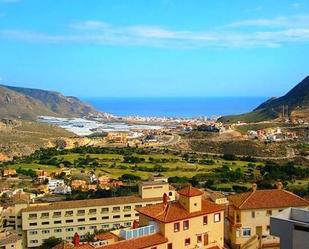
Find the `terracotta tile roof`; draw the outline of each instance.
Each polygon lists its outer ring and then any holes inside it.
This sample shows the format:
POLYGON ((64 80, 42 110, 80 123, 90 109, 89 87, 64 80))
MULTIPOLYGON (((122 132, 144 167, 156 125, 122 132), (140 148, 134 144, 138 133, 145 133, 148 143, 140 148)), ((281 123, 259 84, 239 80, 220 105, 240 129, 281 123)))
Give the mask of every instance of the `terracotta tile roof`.
POLYGON ((110 232, 106 232, 108 233, 103 233, 95 235, 96 239, 99 240, 106 240, 115 239, 119 239, 117 238, 119 237, 114 234, 110 232))
POLYGON ((77 247, 72 244, 72 243, 65 241, 64 241, 59 244, 53 247, 52 249, 94 249, 94 247, 92 245, 88 244, 82 244, 78 246, 77 247))
POLYGON ((179 191, 178 190, 178 194, 189 197, 200 196, 198 195, 203 195, 203 192, 196 188, 190 186, 185 188, 184 188, 179 191))
POLYGON ((74 245, 71 243, 65 241, 63 242, 62 242, 59 244, 53 247, 52 249, 74 249, 74 245))
POLYGON ((10 244, 15 243, 22 238, 18 235, 14 233, 10 234, 5 237, 6 238, 0 239, 0 246, 2 246, 10 244))
POLYGON ((270 190, 258 190, 241 194, 232 195, 228 197, 228 198, 232 205, 239 209, 252 209, 271 208, 290 207, 305 206, 309 206, 309 202, 306 200, 288 191, 279 189, 272 189, 270 190))
POLYGON ((91 249, 96 248, 89 244, 82 244, 76 247, 74 245, 74 249, 91 249))
POLYGON ((222 249, 218 246, 214 246, 212 247, 206 249, 222 249))
POLYGON ((141 249, 146 248, 157 245, 166 243, 168 241, 165 237, 160 234, 152 234, 154 235, 150 235, 137 238, 128 240, 121 241, 116 243, 100 247, 96 248, 99 249, 141 249))
POLYGON ((103 206, 117 205, 133 203, 150 202, 162 201, 162 198, 152 198, 142 199, 141 197, 137 196, 129 196, 125 197, 114 197, 110 198, 90 199, 86 200, 64 201, 56 202, 45 204, 32 205, 22 210, 24 212, 40 211, 51 210, 67 209, 80 208, 86 207, 103 206))
POLYGON ((208 200, 202 200, 202 207, 201 211, 200 211, 189 213, 179 202, 169 203, 165 208, 163 203, 153 205, 140 208, 137 209, 138 212, 144 215, 152 218, 161 222, 167 223, 190 218, 220 211, 224 210, 224 205, 222 205, 216 204, 208 200))

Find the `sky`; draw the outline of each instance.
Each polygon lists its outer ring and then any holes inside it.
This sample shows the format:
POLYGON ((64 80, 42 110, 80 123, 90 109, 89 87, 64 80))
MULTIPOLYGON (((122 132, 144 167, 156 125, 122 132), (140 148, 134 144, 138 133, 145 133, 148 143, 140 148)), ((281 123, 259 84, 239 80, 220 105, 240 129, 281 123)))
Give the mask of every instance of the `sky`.
POLYGON ((179 97, 256 96, 279 96, 285 93, 309 74, 309 1, 303 0, 138 0, 0 0, 0 84, 37 88, 59 91, 67 95, 82 97, 179 97))

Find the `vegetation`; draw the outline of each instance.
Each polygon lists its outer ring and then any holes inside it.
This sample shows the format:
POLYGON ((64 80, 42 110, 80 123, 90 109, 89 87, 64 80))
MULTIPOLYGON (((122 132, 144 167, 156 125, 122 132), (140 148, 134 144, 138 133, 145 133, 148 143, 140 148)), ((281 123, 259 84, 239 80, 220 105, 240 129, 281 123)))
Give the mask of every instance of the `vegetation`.
MULTIPOLYGON (((115 179, 119 179, 126 183, 126 187, 122 187, 109 190, 90 191, 86 193, 74 190, 70 198, 77 199, 119 196, 133 194, 137 192, 136 185, 138 181, 147 179, 151 173, 160 173, 169 178, 169 182, 176 186, 190 183, 195 186, 210 188, 215 190, 240 192, 245 191, 250 188, 252 182, 257 182, 260 188, 273 188, 277 180, 283 181, 286 187, 291 190, 304 195, 308 195, 308 189, 309 169, 304 166, 297 165, 293 162, 283 163, 275 163, 271 161, 264 162, 258 161, 250 157, 237 158, 234 154, 225 154, 221 157, 203 155, 195 153, 184 153, 180 151, 174 151, 146 148, 99 148, 86 146, 68 150, 46 149, 39 150, 30 156, 21 158, 17 158, 9 162, 3 163, 1 167, 12 167, 17 169, 17 173, 34 178, 36 177, 35 171, 39 169, 43 169, 50 172, 60 172, 62 167, 66 167, 71 168, 72 175, 72 179, 84 179, 89 172, 95 172, 98 176, 103 175, 107 175, 115 179)), ((61 178, 66 178, 63 174, 61 178)))

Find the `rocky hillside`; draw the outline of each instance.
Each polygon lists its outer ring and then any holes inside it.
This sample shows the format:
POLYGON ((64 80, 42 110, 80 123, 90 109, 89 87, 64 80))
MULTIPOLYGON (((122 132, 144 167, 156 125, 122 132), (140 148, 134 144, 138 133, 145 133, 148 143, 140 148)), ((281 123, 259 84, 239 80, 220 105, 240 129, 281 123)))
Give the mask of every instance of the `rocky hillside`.
POLYGON ((297 117, 306 117, 306 115, 302 115, 302 113, 308 113, 309 107, 309 75, 305 79, 298 84, 284 96, 277 98, 272 98, 263 103, 251 112, 239 115, 234 115, 222 117, 220 121, 227 122, 234 122, 238 121, 251 122, 256 122, 274 119, 282 117, 284 107, 284 113, 285 117, 289 116, 293 118, 297 117))
POLYGON ((78 98, 69 96, 69 97, 57 92, 35 89, 16 87, 1 85, 0 88, 0 118, 16 118, 30 120, 34 120, 40 115, 67 117, 82 117, 96 115, 100 114, 93 107, 79 100, 78 98))

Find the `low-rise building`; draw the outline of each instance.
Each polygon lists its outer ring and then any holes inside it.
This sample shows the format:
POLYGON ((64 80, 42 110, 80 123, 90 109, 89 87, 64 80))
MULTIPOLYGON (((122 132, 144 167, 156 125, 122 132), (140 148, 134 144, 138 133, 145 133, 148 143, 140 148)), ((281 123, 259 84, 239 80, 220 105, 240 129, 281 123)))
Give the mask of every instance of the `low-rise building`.
POLYGON ((51 179, 50 181, 49 179, 48 186, 50 191, 54 191, 56 187, 65 185, 65 184, 64 180, 60 179, 51 179))
POLYGON ((9 177, 17 175, 17 173, 15 169, 8 168, 4 168, 6 169, 3 169, 2 174, 3 177, 9 177))
POLYGON ((277 215, 270 218, 270 233, 275 236, 280 237, 280 249, 309 249, 309 210, 307 209, 290 208, 283 211, 277 215))
POLYGON ((148 188, 159 187, 158 183, 154 184, 145 182, 147 183, 141 184, 140 191, 138 196, 133 196, 106 198, 74 201, 64 201, 52 203, 48 203, 30 204, 21 211, 21 220, 24 239, 27 247, 36 247, 42 244, 43 240, 53 236, 61 238, 70 242, 76 232, 83 238, 88 232, 92 233, 96 230, 105 230, 114 229, 131 226, 133 221, 138 218, 138 214, 134 209, 161 202, 164 192, 172 197, 175 196, 174 191, 165 186, 167 183, 162 183, 162 187, 153 192, 148 192, 148 188), (147 188, 143 188, 144 184, 147 188))
MULTIPOLYGON (((132 228, 121 229, 107 233, 104 237, 109 238, 104 240, 105 244, 101 246, 97 246, 91 242, 87 244, 89 248, 104 249, 191 249, 195 248, 204 249, 219 249, 223 248, 224 242, 224 206, 216 204, 208 200, 202 199, 203 192, 193 187, 188 187, 178 192, 179 199, 174 202, 168 202, 168 195, 164 195, 161 203, 143 207, 136 209, 139 213, 139 222, 135 221, 132 228)), ((74 249, 86 245, 79 242, 77 234, 73 242, 74 249)))
POLYGON ((17 233, 9 232, 3 232, 5 233, 0 233, 0 249, 23 249, 22 238, 22 237, 16 234, 17 233))
POLYGON ((254 248, 273 245, 273 248, 279 248, 279 239, 270 234, 270 217, 273 215, 277 215, 285 209, 291 207, 301 207, 305 208, 309 206, 309 202, 306 200, 290 192, 283 189, 282 183, 277 183, 277 189, 263 190, 257 190, 257 185, 253 183, 252 191, 240 194, 232 195, 228 197, 229 202, 227 214, 226 231, 226 239, 232 248, 254 248))

